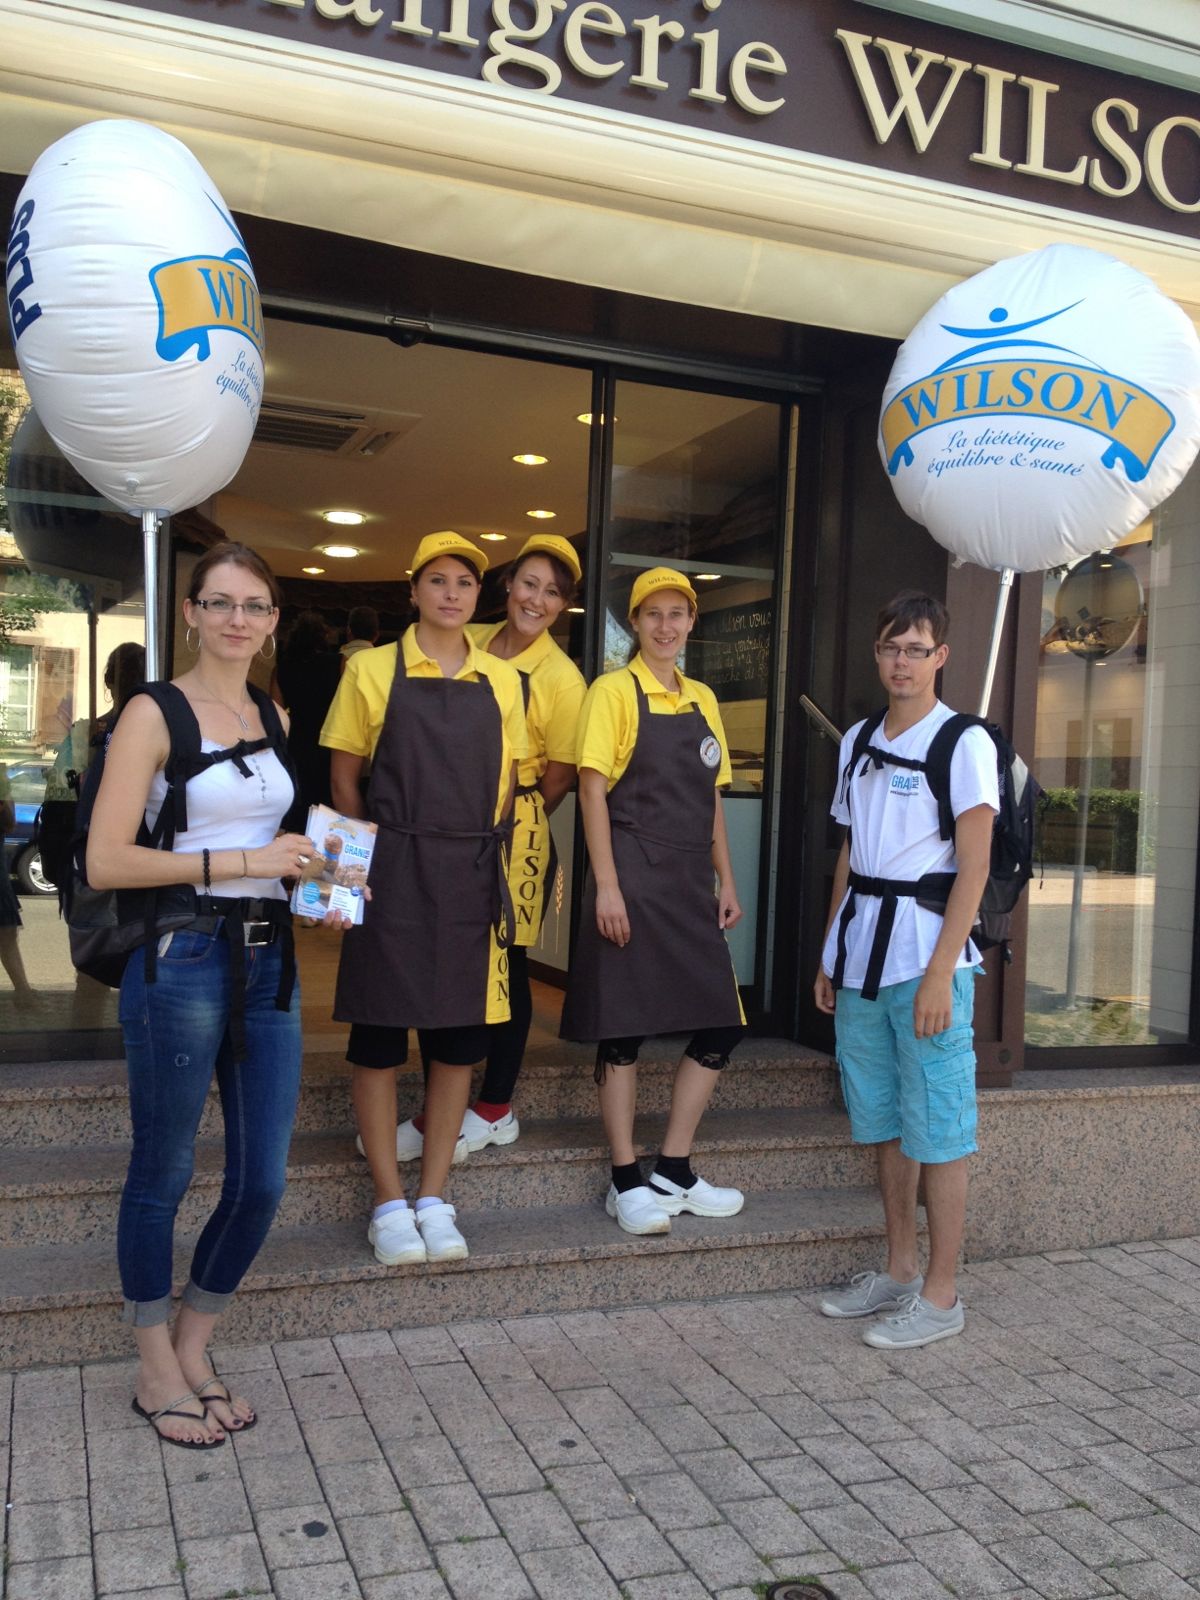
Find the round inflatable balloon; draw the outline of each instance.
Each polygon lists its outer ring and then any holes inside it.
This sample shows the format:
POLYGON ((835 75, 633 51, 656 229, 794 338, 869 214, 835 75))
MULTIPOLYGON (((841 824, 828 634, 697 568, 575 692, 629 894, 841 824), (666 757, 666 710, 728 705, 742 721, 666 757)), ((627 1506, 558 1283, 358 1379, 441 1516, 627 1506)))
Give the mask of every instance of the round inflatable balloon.
POLYGON ((263 324, 257 287, 245 245, 216 188, 186 146, 156 127, 131 121, 100 121, 75 129, 39 156, 18 199, 8 242, 6 292, 17 362, 41 422, 64 454, 90 483, 124 510, 164 515, 197 504, 230 481, 243 459, 256 423, 263 385, 263 324))
POLYGON ((1080 246, 1054 245, 997 264, 952 289, 923 318, 898 352, 884 395, 878 438, 882 457, 902 507, 954 555, 994 570, 1036 571, 1112 547, 1176 487, 1200 450, 1200 341, 1190 320, 1144 274, 1118 260, 1080 246))

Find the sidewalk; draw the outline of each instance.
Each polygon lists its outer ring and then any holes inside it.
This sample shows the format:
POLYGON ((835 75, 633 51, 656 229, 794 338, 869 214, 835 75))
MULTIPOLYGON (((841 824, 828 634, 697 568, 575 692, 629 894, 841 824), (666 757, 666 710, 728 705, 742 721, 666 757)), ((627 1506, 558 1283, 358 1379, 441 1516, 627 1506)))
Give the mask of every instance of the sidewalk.
POLYGON ((208 1455, 159 1446, 130 1409, 129 1363, 31 1370, 0 1378, 0 1471, 8 1482, 4 1600, 82 1600, 116 1594, 163 1600, 272 1595, 281 1600, 705 1600, 751 1600, 778 1578, 814 1575, 841 1600, 940 1600, 1002 1594, 1012 1600, 1083 1600, 1110 1594, 1154 1600, 1200 1595, 1200 1238, 981 1263, 964 1274, 967 1334, 909 1354, 881 1355, 860 1343, 861 1325, 819 1317, 813 1295, 786 1295, 376 1333, 218 1350, 217 1367, 259 1406, 258 1428, 208 1455))

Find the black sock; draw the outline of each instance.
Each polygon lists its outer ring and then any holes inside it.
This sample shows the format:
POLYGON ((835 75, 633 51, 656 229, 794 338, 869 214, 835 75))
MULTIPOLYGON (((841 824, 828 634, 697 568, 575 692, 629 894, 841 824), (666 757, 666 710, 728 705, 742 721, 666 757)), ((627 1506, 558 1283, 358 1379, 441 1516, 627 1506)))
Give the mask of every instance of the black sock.
POLYGON ((695 1185, 697 1179, 690 1165, 690 1156, 680 1157, 668 1157, 660 1153, 655 1164, 654 1173, 686 1189, 695 1185))
POLYGON ((635 1161, 626 1165, 613 1165, 611 1169, 612 1175, 612 1181, 618 1193, 625 1193, 644 1184, 644 1179, 639 1163, 635 1161))

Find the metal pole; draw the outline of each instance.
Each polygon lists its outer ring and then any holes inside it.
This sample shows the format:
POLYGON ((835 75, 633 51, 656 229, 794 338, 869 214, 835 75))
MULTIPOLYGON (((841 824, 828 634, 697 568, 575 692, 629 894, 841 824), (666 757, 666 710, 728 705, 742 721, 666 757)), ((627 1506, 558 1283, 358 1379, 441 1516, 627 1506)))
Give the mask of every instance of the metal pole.
POLYGON ((992 693, 1006 611, 1015 573, 1013 568, 1004 568, 1000 573, 998 594, 988 658, 978 714, 982 717, 986 717, 992 693))
POLYGON ((1082 931, 1083 896, 1088 826, 1092 783, 1092 695, 1094 660, 1090 656, 1085 659, 1085 679, 1082 712, 1082 743, 1080 780, 1078 788, 1076 853, 1068 934, 1069 940, 1064 1000, 1067 1008, 1074 1008, 1078 1000, 1079 947, 1082 931))
POLYGON ((155 511, 142 511, 142 524, 144 567, 145 655, 145 681, 154 683, 160 676, 158 641, 159 636, 158 599, 158 559, 157 540, 159 519, 155 511))

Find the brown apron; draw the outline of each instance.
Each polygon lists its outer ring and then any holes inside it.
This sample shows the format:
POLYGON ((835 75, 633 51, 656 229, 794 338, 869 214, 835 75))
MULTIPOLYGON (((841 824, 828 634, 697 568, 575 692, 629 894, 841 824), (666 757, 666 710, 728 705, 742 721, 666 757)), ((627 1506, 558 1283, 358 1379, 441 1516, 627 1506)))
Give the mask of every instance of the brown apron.
POLYGON ((731 956, 719 923, 712 862, 716 771, 721 749, 699 708, 673 715, 652 714, 635 674, 639 728, 629 766, 608 795, 614 861, 630 924, 631 940, 623 949, 601 935, 597 927, 595 883, 589 868, 577 941, 572 959, 560 1031, 563 1038, 587 1041, 735 1026, 742 1020, 731 956))
POLYGON ((503 750, 501 712, 489 680, 410 677, 406 672, 402 640, 397 647, 397 668, 373 761, 367 810, 379 829, 368 881, 373 895, 361 926, 345 932, 333 1019, 382 1026, 440 1029, 485 1023, 494 941, 502 952, 510 942, 512 914, 506 879, 509 824, 494 822, 503 750))

